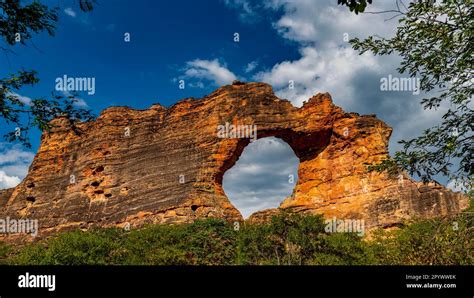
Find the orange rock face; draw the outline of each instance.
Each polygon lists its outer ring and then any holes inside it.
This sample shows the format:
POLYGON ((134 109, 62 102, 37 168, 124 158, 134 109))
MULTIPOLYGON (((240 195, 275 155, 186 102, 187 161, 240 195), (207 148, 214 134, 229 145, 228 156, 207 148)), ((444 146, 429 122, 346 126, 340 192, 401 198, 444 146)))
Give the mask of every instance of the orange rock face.
MULTIPOLYGON (((299 212, 320 213, 327 217, 345 219, 364 219, 366 227, 389 227, 398 225, 409 219, 455 214, 467 206, 468 199, 441 186, 417 184, 407 176, 391 177, 384 173, 368 172, 365 163, 376 163, 387 157, 387 146, 392 129, 374 116, 363 116, 353 113, 347 113, 333 104, 329 94, 319 94, 311 98, 300 108, 293 107, 289 101, 277 98, 269 85, 261 83, 238 83, 220 88, 202 99, 185 99, 168 108, 156 104, 147 110, 136 110, 126 107, 114 107, 104 110, 95 121, 80 124, 74 131, 66 119, 60 118, 54 120, 55 127, 51 132, 43 134, 40 147, 25 179, 16 188, 0 191, 0 217, 39 219, 39 236, 71 228, 88 228, 92 226, 138 226, 144 223, 174 223, 189 222, 198 218, 219 217, 231 221, 241 221, 242 217, 229 201, 222 188, 224 172, 233 166, 250 139, 218 136, 218 127, 227 123, 242 127, 256 127, 257 138, 275 136, 287 142, 300 160, 298 173, 299 179, 292 195, 284 200, 280 208, 299 212)), ((256 213, 252 218, 257 219, 276 211, 256 213)))

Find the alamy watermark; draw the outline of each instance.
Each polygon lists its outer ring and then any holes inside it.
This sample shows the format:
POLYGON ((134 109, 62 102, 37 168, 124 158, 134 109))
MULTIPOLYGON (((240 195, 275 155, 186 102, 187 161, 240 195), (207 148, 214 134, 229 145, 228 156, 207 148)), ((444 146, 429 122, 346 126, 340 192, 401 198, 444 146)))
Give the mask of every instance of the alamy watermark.
POLYGON ((257 140, 257 125, 234 125, 227 122, 226 121, 225 125, 218 125, 217 128, 217 134, 218 138, 247 138, 251 139, 251 142, 257 140))
POLYGON ((41 275, 31 274, 28 272, 24 273, 26 274, 19 275, 18 280, 18 287, 21 288, 47 288, 49 292, 50 291, 55 291, 56 287, 55 279, 55 275, 41 275))
POLYGON ((71 91, 87 91, 87 95, 95 95, 95 77, 68 77, 67 75, 63 75, 63 77, 56 78, 55 83, 56 83, 55 90, 58 91, 70 92, 71 91))
POLYGON ((364 220, 354 219, 345 219, 345 220, 334 218, 325 220, 325 232, 330 233, 357 233, 358 236, 363 237, 365 233, 365 224, 364 220))
POLYGON ((4 219, 0 218, 0 234, 18 234, 16 233, 31 234, 35 238, 38 234, 38 219, 16 219, 7 217, 4 219))
POLYGON ((420 78, 402 77, 393 77, 390 73, 387 77, 382 77, 380 80, 380 91, 412 91, 412 95, 416 95, 420 94, 420 78))

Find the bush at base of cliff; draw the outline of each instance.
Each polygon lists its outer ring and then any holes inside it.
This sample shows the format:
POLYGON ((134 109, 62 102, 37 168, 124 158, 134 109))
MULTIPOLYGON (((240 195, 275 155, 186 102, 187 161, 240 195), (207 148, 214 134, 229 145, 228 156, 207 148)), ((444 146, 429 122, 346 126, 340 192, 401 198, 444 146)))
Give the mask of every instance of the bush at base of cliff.
POLYGON ((471 207, 459 215, 452 218, 424 220, 409 225, 399 230, 388 232, 378 231, 373 240, 369 243, 378 264, 397 265, 474 265, 474 236, 474 209, 471 201, 471 207))
POLYGON ((303 215, 283 212, 273 217, 270 223, 264 224, 244 224, 238 233, 238 253, 237 264, 266 265, 298 265, 305 264, 313 255, 320 245, 320 236, 324 231, 324 223, 321 216, 303 215))
POLYGON ((36 265, 61 265, 65 264, 72 265, 90 265, 94 264, 101 265, 110 264, 113 259, 113 252, 119 248, 119 244, 114 240, 120 236, 120 231, 116 229, 98 229, 85 232, 78 230, 64 233, 54 237, 45 242, 36 243, 27 245, 18 252, 12 259, 13 264, 36 265))
POLYGON ((322 244, 319 250, 314 255, 310 262, 307 264, 316 265, 361 265, 372 264, 376 261, 369 247, 365 241, 363 241, 361 237, 354 233, 334 233, 322 236, 322 244))
POLYGON ((324 233, 324 220, 319 216, 293 214, 284 212, 273 218, 271 222, 266 224, 242 224, 239 230, 235 231, 233 225, 220 219, 199 220, 191 224, 175 225, 152 225, 128 232, 118 229, 96 229, 85 232, 81 231, 73 231, 60 234, 48 240, 26 245, 20 248, 0 244, 0 263, 42 265, 46 264, 59 265, 108 264, 141 265, 370 265, 374 264, 401 265, 459 264, 464 265, 473 265, 473 207, 454 218, 426 220, 416 222, 396 231, 378 231, 371 240, 363 240, 355 234, 345 233, 324 233))
POLYGON ((134 230, 124 233, 123 237, 117 240, 121 243, 121 248, 114 257, 114 264, 135 265, 171 265, 169 264, 184 265, 190 263, 189 259, 184 251, 180 248, 182 239, 184 233, 181 226, 154 225, 152 226, 147 226, 139 230, 134 230))
POLYGON ((232 225, 220 219, 209 219, 207 220, 198 221, 188 226, 186 230, 187 236, 183 241, 185 246, 184 249, 188 250, 192 255, 194 264, 213 265, 233 264, 236 257, 236 238, 237 234, 234 230, 232 225))
POLYGON ((209 219, 207 220, 200 220, 191 224, 167 226, 168 225, 155 225, 132 231, 122 238, 122 256, 114 261, 118 264, 159 265, 208 265, 231 264, 235 258, 235 233, 231 225, 220 219, 209 219))
POLYGON ((239 235, 239 253, 238 264, 259 265, 269 264, 274 265, 352 265, 372 263, 371 252, 360 237, 353 233, 336 233, 328 234, 324 231, 325 223, 321 216, 293 214, 284 212, 274 217, 270 224, 257 224, 245 225, 239 235))
POLYGON ((234 244, 236 234, 231 225, 220 219, 209 219, 185 225, 153 225, 128 232, 118 229, 95 229, 85 232, 78 230, 60 234, 46 241, 27 245, 15 252, 5 261, 10 264, 53 265, 100 265, 113 264, 136 265, 207 265, 230 264, 234 262, 236 253, 234 244))
POLYGON ((11 247, 5 243, 4 243, 0 241, 0 265, 7 264, 8 260, 8 256, 11 250, 11 247))

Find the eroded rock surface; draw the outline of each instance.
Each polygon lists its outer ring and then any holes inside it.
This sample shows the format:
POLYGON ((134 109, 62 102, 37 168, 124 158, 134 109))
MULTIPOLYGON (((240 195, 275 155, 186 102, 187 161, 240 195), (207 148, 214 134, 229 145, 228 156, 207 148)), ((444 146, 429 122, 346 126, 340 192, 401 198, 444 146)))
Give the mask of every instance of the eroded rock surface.
MULTIPOLYGON (((329 94, 319 94, 311 98, 300 108, 293 107, 289 101, 277 98, 269 85, 261 83, 237 83, 220 88, 202 99, 185 99, 168 108, 156 104, 147 110, 136 110, 126 107, 114 107, 104 110, 95 121, 80 124, 75 132, 66 118, 54 119, 55 128, 49 133, 43 133, 40 147, 25 179, 14 189, 0 191, 0 217, 39 219, 40 236, 71 228, 88 228, 95 225, 106 226, 140 225, 144 223, 181 223, 207 217, 219 217, 231 221, 241 221, 242 217, 229 201, 223 191, 222 181, 225 171, 233 166, 250 140, 246 138, 218 138, 217 127, 226 123, 237 125, 257 125, 258 138, 274 136, 287 142, 300 160, 297 185, 292 196, 284 200, 280 207, 297 212, 321 213, 328 217, 364 219, 367 227, 386 227, 395 226, 408 219, 419 217, 423 218, 454 214, 467 207, 468 199, 441 186, 418 184, 407 176, 391 177, 383 173, 368 172, 365 163, 377 163, 386 157, 391 128, 374 116, 361 116, 355 113, 347 113, 333 104, 329 94)), ((253 219, 261 218, 276 211, 267 211, 254 214, 253 219)))

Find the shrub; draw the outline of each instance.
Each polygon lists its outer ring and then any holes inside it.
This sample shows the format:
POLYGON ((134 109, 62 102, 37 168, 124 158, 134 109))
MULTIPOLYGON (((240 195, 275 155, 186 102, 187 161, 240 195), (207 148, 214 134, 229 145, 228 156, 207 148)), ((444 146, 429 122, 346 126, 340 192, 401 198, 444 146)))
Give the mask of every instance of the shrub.
POLYGON ((237 264, 256 264, 289 265, 304 264, 309 260, 320 245, 321 234, 324 230, 324 224, 321 216, 293 214, 293 213, 282 212, 281 214, 272 217, 271 223, 265 224, 245 224, 239 233, 238 242, 239 251, 237 264))
POLYGON ((236 257, 236 233, 231 225, 225 221, 220 219, 209 219, 205 220, 199 220, 186 227, 186 236, 184 246, 190 253, 193 259, 194 264, 208 265, 233 264, 236 257))
POLYGON ((79 230, 63 233, 47 241, 26 245, 12 260, 13 264, 32 265, 89 265, 96 264, 103 265, 111 263, 114 250, 119 249, 119 245, 115 240, 120 234, 119 230, 113 229, 99 229, 85 232, 79 230))
POLYGON ((220 219, 211 219, 199 220, 191 224, 173 225, 151 225, 127 232, 119 229, 95 229, 85 232, 78 230, 59 234, 47 240, 31 244, 15 249, 8 245, 0 242, 0 264, 63 265, 121 264, 128 265, 306 265, 348 265, 379 264, 396 265, 451 264, 474 265, 473 246, 473 207, 455 218, 423 220, 413 223, 401 229, 393 231, 374 231, 371 240, 363 240, 354 233, 325 233, 323 217, 316 215, 304 215, 284 212, 272 218, 271 222, 264 224, 242 224, 239 231, 234 231, 233 225, 220 219))
POLYGON ((399 265, 470 265, 474 264, 473 229, 473 208, 471 203, 471 207, 456 217, 450 218, 424 220, 413 223, 399 230, 389 232, 379 231, 373 241, 370 242, 373 253, 380 264, 399 265))
POLYGON ((180 265, 191 264, 189 257, 183 249, 184 226, 150 225, 138 230, 133 230, 125 234, 121 241, 121 250, 114 259, 117 264, 136 265, 180 265))
POLYGON ((8 263, 7 262, 7 260, 8 256, 11 251, 11 247, 5 243, 0 241, 0 265, 8 263))
POLYGON ((230 264, 234 261, 236 252, 235 249, 235 233, 231 225, 220 219, 209 219, 205 220, 200 220, 190 224, 178 225, 154 225, 130 232, 122 241, 123 247, 122 264, 149 265, 193 265, 198 264, 207 265, 230 264))
POLYGON ((313 255, 310 264, 321 265, 359 265, 372 264, 375 262, 373 254, 365 241, 363 241, 361 237, 353 233, 333 233, 329 235, 323 235, 321 238, 321 243, 319 248, 313 255))

